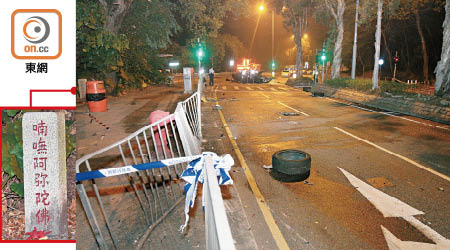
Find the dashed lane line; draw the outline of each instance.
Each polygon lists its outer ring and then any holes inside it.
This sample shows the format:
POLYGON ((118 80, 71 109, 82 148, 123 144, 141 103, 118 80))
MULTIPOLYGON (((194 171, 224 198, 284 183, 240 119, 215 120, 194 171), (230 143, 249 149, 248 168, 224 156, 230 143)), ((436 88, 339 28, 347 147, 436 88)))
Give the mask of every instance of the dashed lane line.
POLYGON ((356 136, 338 127, 333 127, 337 130, 360 141, 364 142, 380 150, 397 157, 417 167, 425 170, 448 181, 450 181, 450 177, 447 176, 433 169, 424 166, 406 157, 399 154, 397 154, 374 143, 356 136))
MULTIPOLYGON (((229 139, 242 167, 244 170, 245 175, 259 207, 275 241, 275 242, 279 249, 290 249, 275 220, 268 206, 266 201, 259 188, 250 169, 247 164, 244 157, 241 152, 227 124, 223 114, 221 110, 218 110, 220 118, 223 124, 229 139)), ((216 90, 214 92, 215 99, 217 100, 216 90)), ((217 101, 216 101, 216 106, 220 103, 217 101)))
POLYGON ((222 86, 222 89, 225 90, 228 88, 226 86, 222 86))
POLYGON ((256 87, 260 90, 264 90, 264 89, 260 87, 256 87))
POLYGON ((239 87, 235 86, 234 87, 235 90, 239 90, 239 87))
POLYGON ((310 115, 304 112, 300 111, 285 104, 279 101, 278 102, 279 104, 284 106, 294 111, 302 114, 309 117, 310 115))
POLYGON ((246 89, 251 90, 253 89, 250 87, 246 87, 246 89))

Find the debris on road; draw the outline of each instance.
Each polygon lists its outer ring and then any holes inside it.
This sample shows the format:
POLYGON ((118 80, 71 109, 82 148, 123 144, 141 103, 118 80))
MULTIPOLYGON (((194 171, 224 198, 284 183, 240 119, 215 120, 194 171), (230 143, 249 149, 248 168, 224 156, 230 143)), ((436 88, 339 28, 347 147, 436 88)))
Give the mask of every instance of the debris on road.
POLYGON ((314 184, 306 180, 303 182, 308 185, 312 185, 314 184))
POLYGON ((273 168, 272 165, 267 165, 269 166, 263 165, 263 168, 266 169, 272 169, 273 168))
POLYGON ((279 113, 285 116, 298 116, 301 114, 294 112, 281 112, 279 113))
POLYGON ((231 122, 232 120, 232 118, 228 118, 227 121, 227 122, 231 122))
POLYGON ((136 102, 134 101, 130 103, 132 104, 130 105, 136 105, 136 102))
POLYGON ((234 97, 233 97, 229 100, 234 101, 238 101, 238 99, 234 97))
POLYGON ((443 191, 444 191, 444 188, 440 187, 439 186, 438 190, 443 191))
POLYGON ((222 110, 222 107, 221 106, 216 104, 213 108, 213 110, 222 110))
POLYGON ((208 98, 210 97, 206 98, 207 100, 212 102, 216 102, 216 99, 212 98, 208 98))

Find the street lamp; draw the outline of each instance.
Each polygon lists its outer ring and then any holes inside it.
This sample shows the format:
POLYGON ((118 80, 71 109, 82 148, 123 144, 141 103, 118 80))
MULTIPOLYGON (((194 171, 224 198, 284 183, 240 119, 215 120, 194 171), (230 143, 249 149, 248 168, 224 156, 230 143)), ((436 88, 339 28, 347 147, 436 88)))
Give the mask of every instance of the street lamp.
POLYGON ((378 61, 379 67, 378 77, 380 80, 381 76, 381 74, 380 76, 381 72, 381 67, 384 63, 384 61, 381 57, 378 61))
POLYGON ((232 58, 229 62, 230 67, 233 67, 234 65, 234 61, 232 58))
POLYGON ((259 7, 259 11, 262 12, 263 12, 265 8, 263 4, 260 4, 259 7))

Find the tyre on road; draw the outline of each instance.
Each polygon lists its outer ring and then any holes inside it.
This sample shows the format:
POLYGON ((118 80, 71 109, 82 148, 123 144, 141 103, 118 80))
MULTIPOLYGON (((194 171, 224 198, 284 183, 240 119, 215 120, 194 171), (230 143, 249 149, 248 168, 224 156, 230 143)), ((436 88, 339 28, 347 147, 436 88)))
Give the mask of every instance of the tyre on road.
POLYGON ((272 177, 280 181, 288 182, 292 182, 301 181, 306 179, 310 176, 311 156, 307 153, 299 150, 291 149, 285 149, 287 150, 276 151, 272 156, 272 169, 270 173, 272 177))
POLYGON ((272 163, 273 169, 281 173, 292 175, 304 174, 310 170, 311 162, 311 158, 309 154, 305 152, 299 150, 291 149, 287 149, 276 152, 272 155, 272 163))

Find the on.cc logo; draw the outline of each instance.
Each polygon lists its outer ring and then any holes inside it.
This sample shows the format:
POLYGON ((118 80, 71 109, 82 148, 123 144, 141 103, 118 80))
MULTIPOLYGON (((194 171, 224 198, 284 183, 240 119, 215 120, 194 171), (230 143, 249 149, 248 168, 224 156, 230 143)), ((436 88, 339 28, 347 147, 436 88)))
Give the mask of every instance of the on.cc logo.
POLYGON ((28 18, 23 27, 23 32, 26 40, 30 42, 31 43, 36 44, 44 42, 48 37, 50 33, 50 27, 48 23, 44 18, 38 16, 34 16, 29 18, 28 18))
POLYGON ((59 58, 62 52, 62 15, 57 9, 16 9, 11 15, 11 52, 13 57, 17 59, 55 59, 59 58))

